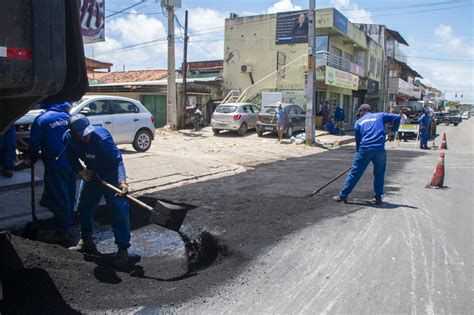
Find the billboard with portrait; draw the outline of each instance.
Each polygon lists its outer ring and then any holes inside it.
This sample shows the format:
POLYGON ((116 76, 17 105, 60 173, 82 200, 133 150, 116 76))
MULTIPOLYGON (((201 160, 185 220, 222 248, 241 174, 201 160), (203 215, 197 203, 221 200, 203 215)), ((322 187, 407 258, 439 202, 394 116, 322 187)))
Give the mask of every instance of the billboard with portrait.
POLYGON ((295 44, 308 43, 308 11, 293 11, 289 12, 283 12, 277 14, 276 28, 276 45, 289 44, 295 44))
POLYGON ((80 19, 83 38, 84 44, 100 42, 105 40, 105 0, 78 0, 80 5, 80 19))

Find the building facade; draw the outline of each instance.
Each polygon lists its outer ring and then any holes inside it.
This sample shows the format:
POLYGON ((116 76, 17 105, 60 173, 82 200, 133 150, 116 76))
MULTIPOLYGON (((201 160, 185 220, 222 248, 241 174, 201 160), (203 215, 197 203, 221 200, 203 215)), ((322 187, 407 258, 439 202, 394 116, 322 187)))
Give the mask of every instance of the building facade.
MULTIPOLYGON (((262 92, 280 92, 282 101, 296 103, 303 107, 308 63, 308 35, 307 11, 298 11, 243 17, 239 17, 234 14, 226 20, 225 27, 224 80, 224 87, 227 91, 236 90, 246 95, 243 99, 260 104, 262 92)), ((338 106, 344 107, 346 114, 346 123, 354 123, 354 109, 365 101, 369 102, 379 108, 380 92, 380 82, 382 75, 383 50, 381 45, 369 37, 335 8, 316 10, 316 62, 314 66, 316 70, 315 96, 319 111, 324 101, 329 101, 331 113, 338 106)))

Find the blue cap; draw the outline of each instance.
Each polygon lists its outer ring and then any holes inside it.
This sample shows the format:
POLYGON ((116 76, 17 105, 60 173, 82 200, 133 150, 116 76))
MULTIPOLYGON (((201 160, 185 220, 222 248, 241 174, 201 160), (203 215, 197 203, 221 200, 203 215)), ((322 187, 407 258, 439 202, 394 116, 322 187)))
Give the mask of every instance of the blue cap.
POLYGON ((77 115, 72 116, 69 121, 69 125, 71 130, 77 135, 82 136, 86 136, 94 131, 95 129, 91 124, 90 126, 90 122, 87 117, 81 114, 77 114, 77 115))

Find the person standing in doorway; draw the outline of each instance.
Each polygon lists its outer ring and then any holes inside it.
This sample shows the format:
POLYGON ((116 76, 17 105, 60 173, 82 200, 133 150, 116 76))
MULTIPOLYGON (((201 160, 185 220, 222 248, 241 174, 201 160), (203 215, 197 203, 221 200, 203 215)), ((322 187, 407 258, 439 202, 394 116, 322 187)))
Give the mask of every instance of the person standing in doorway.
POLYGON ((335 111, 334 117, 336 122, 336 129, 337 127, 340 131, 340 135, 344 135, 344 129, 345 113, 344 109, 340 106, 338 106, 335 111))

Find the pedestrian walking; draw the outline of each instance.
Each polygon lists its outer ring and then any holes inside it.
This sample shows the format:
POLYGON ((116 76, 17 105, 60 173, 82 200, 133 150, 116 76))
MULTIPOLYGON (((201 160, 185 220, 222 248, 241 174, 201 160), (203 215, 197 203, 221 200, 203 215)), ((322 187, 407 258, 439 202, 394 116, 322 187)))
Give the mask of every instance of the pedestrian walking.
POLYGON ((371 113, 371 108, 369 104, 364 104, 359 107, 357 113, 358 119, 355 124, 355 136, 357 152, 353 160, 352 167, 339 194, 332 199, 338 202, 347 202, 347 198, 360 179, 370 162, 374 164, 374 189, 375 193, 372 202, 377 205, 382 204, 382 197, 384 193, 384 177, 386 165, 386 152, 384 147, 386 138, 385 124, 392 124, 391 132, 397 132, 400 122, 400 115, 385 113, 371 113))
POLYGON ((429 149, 428 144, 429 133, 430 117, 430 110, 426 109, 423 114, 418 120, 419 124, 420 140, 420 149, 429 149))
POLYGON ((68 123, 70 116, 69 112, 71 108, 71 104, 67 103, 43 104, 39 105, 45 111, 36 118, 33 123, 31 129, 30 138, 29 159, 33 164, 38 160, 41 151, 42 160, 44 165, 44 193, 40 204, 50 209, 54 213, 55 231, 52 241, 65 246, 70 246, 71 240, 69 233, 70 227, 72 226, 75 201, 76 187, 76 176, 70 167, 67 159, 63 137, 68 128, 68 123))
POLYGON ((99 178, 119 188, 123 194, 128 194, 128 186, 126 182, 126 174, 122 156, 109 132, 105 129, 100 127, 93 127, 85 116, 81 115, 71 116, 69 124, 70 130, 65 136, 68 158, 74 171, 78 173, 82 179, 78 200, 78 210, 80 214, 81 232, 81 238, 75 247, 69 249, 81 252, 96 252, 96 247, 92 239, 93 233, 93 212, 97 207, 102 197, 104 197, 111 220, 112 227, 118 249, 113 262, 116 267, 124 267, 128 261, 128 249, 130 245, 130 234, 129 205, 127 200, 117 195, 112 191, 103 187, 97 179, 99 178), (79 160, 85 163, 86 169, 82 166, 79 160))
POLYGON ((342 107, 338 106, 335 111, 334 117, 336 122, 336 129, 337 127, 340 131, 340 135, 344 135, 344 129, 345 113, 344 109, 342 107))
POLYGON ((278 140, 280 144, 282 143, 283 133, 287 123, 288 123, 288 115, 287 111, 283 107, 281 102, 276 103, 278 106, 271 121, 272 124, 275 119, 277 120, 277 124, 278 140))
POLYGON ((15 166, 16 152, 16 131, 15 124, 12 124, 6 131, 4 134, 0 135, 0 174, 7 178, 11 178, 13 175, 13 171, 15 166))

